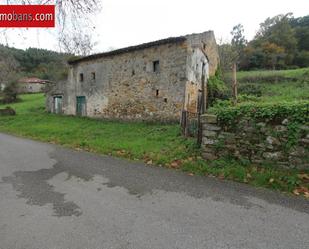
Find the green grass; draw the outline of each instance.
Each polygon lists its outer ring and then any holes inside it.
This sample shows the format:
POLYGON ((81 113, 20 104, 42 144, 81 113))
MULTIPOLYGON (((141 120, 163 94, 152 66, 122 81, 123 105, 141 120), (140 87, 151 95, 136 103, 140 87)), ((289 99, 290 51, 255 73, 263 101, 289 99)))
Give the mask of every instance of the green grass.
POLYGON ((227 158, 214 161, 209 165, 204 160, 198 159, 194 161, 185 161, 182 167, 182 170, 200 175, 215 176, 221 179, 227 179, 249 184, 258 187, 265 187, 277 190, 288 192, 292 192, 296 189, 302 187, 308 189, 309 187, 309 182, 300 178, 299 175, 302 174, 308 174, 308 172, 301 172, 297 170, 287 170, 276 168, 272 166, 268 166, 260 167, 252 165, 246 161, 242 162, 230 158, 227 158))
POLYGON ((262 84, 262 96, 260 97, 260 101, 262 102, 277 103, 283 101, 294 101, 309 100, 309 81, 307 82, 296 82, 272 84, 262 84))
POLYGON ((240 83, 238 92, 239 98, 239 103, 247 102, 245 103, 252 102, 257 102, 274 104, 284 102, 296 102, 305 100, 309 100, 309 81, 307 82, 286 82, 273 84, 269 83, 260 83, 256 84, 252 83, 240 83))
MULTIPOLYGON (((138 160, 143 161, 149 164, 154 164, 177 169, 187 172, 190 174, 210 175, 233 180, 258 186, 266 187, 282 191, 289 192, 298 187, 304 187, 309 188, 309 183, 302 180, 296 175, 300 173, 309 173, 304 171, 279 169, 272 167, 258 167, 245 162, 236 161, 229 158, 215 161, 208 163, 201 159, 199 150, 195 143, 195 139, 186 139, 181 136, 179 125, 175 124, 162 125, 164 124, 130 123, 98 120, 86 118, 49 114, 45 112, 45 97, 41 94, 21 95, 21 102, 9 105, 17 111, 17 116, 4 117, 0 117, 0 131, 45 142, 54 143, 67 147, 89 151, 101 154, 106 154, 126 158, 132 160, 138 160)), ((0 105, 1 109, 7 105, 0 105)))
POLYGON ((180 136, 180 132, 177 125, 164 125, 140 123, 128 123, 122 122, 102 121, 86 118, 66 116, 60 116, 52 114, 48 114, 44 112, 44 96, 40 94, 22 95, 22 102, 10 105, 18 114, 14 117, 2 117, 0 120, 0 130, 11 133, 36 139, 43 141, 56 143, 70 147, 79 148, 105 154, 117 155, 133 159, 151 160, 157 164, 164 164, 177 159, 181 159, 192 153, 194 141, 190 139, 186 140, 180 136))
MULTIPOLYGON (((246 102, 261 102, 266 103, 266 102, 275 104, 275 103, 296 101, 309 100, 309 68, 302 68, 304 69, 286 70, 262 71, 258 71, 238 72, 237 77, 239 82, 238 91, 239 95, 245 95, 249 95, 249 99, 244 96, 243 100, 246 102)), ((240 97, 240 101, 243 102, 241 96, 240 97)))
POLYGON ((237 72, 237 77, 238 81, 242 82, 253 81, 261 81, 269 79, 274 79, 276 82, 276 78, 279 78, 280 80, 284 79, 288 80, 292 79, 299 80, 303 78, 303 76, 309 72, 309 68, 300 68, 302 69, 284 70, 269 70, 249 71, 243 71, 237 72))

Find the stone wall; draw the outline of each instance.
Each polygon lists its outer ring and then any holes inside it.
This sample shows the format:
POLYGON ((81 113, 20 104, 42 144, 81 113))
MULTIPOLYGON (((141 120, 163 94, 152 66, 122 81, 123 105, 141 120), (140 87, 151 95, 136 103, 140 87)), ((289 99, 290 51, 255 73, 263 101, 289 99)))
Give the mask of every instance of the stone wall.
POLYGON ((202 33, 187 35, 187 39, 188 47, 195 48, 199 48, 201 47, 204 52, 207 56, 209 63, 209 75, 211 76, 215 75, 215 73, 220 62, 218 48, 216 41, 215 36, 213 31, 208 31, 202 33))
POLYGON ((301 125, 299 131, 298 136, 293 146, 289 146, 289 134, 288 129, 289 119, 284 119, 275 124, 264 122, 256 123, 244 118, 231 127, 221 124, 218 120, 216 115, 208 114, 204 114, 201 119, 202 121, 203 133, 202 144, 203 158, 207 160, 213 160, 224 157, 229 156, 239 159, 246 159, 256 164, 270 164, 290 168, 296 168, 309 169, 309 126, 301 125))

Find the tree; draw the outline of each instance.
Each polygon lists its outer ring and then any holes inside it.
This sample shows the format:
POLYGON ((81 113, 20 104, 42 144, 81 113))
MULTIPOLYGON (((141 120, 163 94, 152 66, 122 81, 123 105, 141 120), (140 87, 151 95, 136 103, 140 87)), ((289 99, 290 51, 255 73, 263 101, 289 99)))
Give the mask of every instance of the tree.
POLYGON ((296 57, 295 58, 295 64, 301 67, 309 67, 309 51, 304 51, 304 50, 302 51, 297 53, 296 57))
POLYGON ((234 51, 235 49, 235 51, 237 55, 236 59, 236 63, 239 64, 239 62, 241 59, 243 55, 244 48, 245 48, 247 44, 247 40, 245 38, 244 34, 244 29, 242 24, 237 24, 239 25, 234 26, 232 31, 231 32, 232 37, 231 44, 234 51))
POLYGON ((297 18, 291 18, 290 20, 290 24, 295 31, 296 35, 297 43, 297 47, 299 51, 304 51, 302 50, 309 51, 309 15, 306 16, 297 18))
POLYGON ((297 41, 295 36, 295 32, 292 27, 290 23, 290 19, 292 18, 292 13, 278 15, 272 18, 267 18, 264 22, 260 24, 260 28, 252 44, 256 46, 261 46, 266 43, 273 44, 284 49, 286 53, 285 62, 287 65, 291 65, 293 61, 295 54, 297 50, 297 41))
POLYGON ((65 51, 71 53, 69 54, 74 54, 84 56, 88 55, 93 49, 93 48, 96 44, 96 43, 92 41, 92 37, 90 34, 76 33, 69 32, 65 34, 63 34, 60 38, 60 47, 65 51))
POLYGON ((243 50, 246 45, 247 45, 247 41, 243 33, 244 33, 244 29, 242 24, 237 24, 239 25, 234 26, 231 32, 232 37, 231 44, 235 47, 237 51, 239 51, 243 50))
POLYGON ((17 79, 19 64, 17 60, 4 48, 6 47, 0 47, 0 83, 6 85, 11 82, 16 80, 17 79))
POLYGON ((282 47, 281 47, 274 43, 266 42, 262 44, 262 48, 264 55, 264 60, 263 65, 264 63, 264 67, 269 68, 274 70, 284 66, 284 61, 286 56, 285 49, 282 47))
POLYGON ((233 64, 237 61, 238 57, 238 55, 235 49, 234 50, 231 44, 226 43, 224 44, 219 45, 219 49, 220 65, 223 72, 225 72, 230 71, 233 64))

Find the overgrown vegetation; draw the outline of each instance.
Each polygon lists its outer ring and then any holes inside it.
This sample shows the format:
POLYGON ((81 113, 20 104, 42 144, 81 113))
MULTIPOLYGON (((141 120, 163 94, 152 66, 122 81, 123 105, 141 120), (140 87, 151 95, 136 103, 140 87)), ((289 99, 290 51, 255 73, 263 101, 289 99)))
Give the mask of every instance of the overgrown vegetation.
POLYGON ((208 105, 211 106, 212 106, 214 102, 218 99, 226 99, 228 94, 228 89, 223 79, 222 73, 220 68, 218 68, 214 76, 211 76, 208 80, 207 86, 208 98, 208 105))
POLYGON ((309 100, 305 101, 289 102, 283 102, 275 104, 271 103, 261 103, 245 102, 241 104, 234 106, 227 102, 219 102, 217 105, 210 109, 210 112, 217 114, 220 121, 229 125, 232 125, 238 121, 239 119, 244 117, 256 122, 263 120, 275 122, 277 120, 289 119, 290 122, 295 122, 299 123, 304 124, 309 122, 309 100))
MULTIPOLYGON (((240 72, 237 74, 239 83, 238 92, 239 93, 237 106, 232 100, 224 100, 216 99, 209 111, 218 115, 221 122, 231 127, 235 127, 239 120, 246 119, 256 123, 262 122, 280 124, 285 119, 289 120, 288 131, 289 142, 285 144, 286 151, 293 147, 300 130, 300 125, 309 124, 309 68, 304 69, 277 71, 264 71, 240 72)), ((229 74, 224 80, 231 81, 229 74)))
MULTIPOLYGON (((309 100, 304 101, 288 102, 275 103, 277 104, 269 103, 259 103, 261 102, 254 103, 252 102, 244 103, 234 106, 229 103, 225 102, 219 103, 214 107, 209 110, 219 116, 218 118, 222 124, 227 126, 236 128, 239 121, 242 120, 248 120, 252 123, 257 127, 258 127, 259 122, 265 123, 276 124, 280 125, 284 119, 288 122, 287 128, 288 140, 284 145, 283 149, 287 152, 291 150, 295 146, 299 136, 302 125, 309 125, 309 100)), ((274 130, 273 135, 276 136, 276 132, 274 130)))
MULTIPOLYGON (((54 115, 45 113, 43 94, 22 95, 22 102, 16 103, 11 105, 17 112, 17 116, 12 116, 0 117, 0 131, 9 133, 51 143, 56 143, 71 148, 80 149, 102 154, 107 154, 134 160, 141 160, 148 164, 155 164, 161 166, 173 168, 193 174, 216 176, 222 179, 229 179, 258 186, 262 186, 287 192, 293 191, 297 194, 305 194, 301 190, 309 188, 308 171, 290 170, 286 170, 275 168, 270 166, 260 167, 253 165, 246 161, 238 161, 228 158, 208 163, 201 159, 199 150, 194 139, 185 139, 180 134, 180 129, 178 125, 147 124, 145 123, 125 123, 108 121, 96 120, 86 118, 54 115)), ((0 108, 5 108, 3 104, 0 108)))

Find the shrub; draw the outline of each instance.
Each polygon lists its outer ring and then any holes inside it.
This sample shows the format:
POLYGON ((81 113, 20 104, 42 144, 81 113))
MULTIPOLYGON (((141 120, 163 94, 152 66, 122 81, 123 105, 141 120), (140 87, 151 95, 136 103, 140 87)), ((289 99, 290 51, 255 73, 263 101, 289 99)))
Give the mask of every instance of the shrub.
POLYGON ((259 100, 260 99, 256 96, 248 94, 240 94, 242 95, 238 95, 237 103, 238 101, 238 103, 247 102, 258 102, 259 100))
POLYGON ((220 69, 218 69, 215 74, 215 75, 210 77, 208 81, 208 105, 212 106, 216 99, 227 99, 228 97, 228 90, 225 83, 222 78, 222 75, 220 69))
POLYGON ((271 122, 281 121, 286 118, 290 121, 296 123, 309 123, 309 101, 301 101, 299 102, 283 102, 279 104, 261 103, 250 103, 240 104, 236 106, 223 106, 217 105, 209 110, 209 111, 218 115, 218 119, 223 123, 227 125, 232 125, 236 123, 239 119, 244 117, 256 122, 262 121, 271 122))
POLYGON ((18 100, 18 86, 16 82, 13 82, 8 85, 7 85, 3 91, 3 97, 1 102, 5 104, 17 102, 18 100))
POLYGON ((262 95, 262 86, 256 84, 250 83, 246 84, 239 84, 238 91, 240 94, 247 95, 253 95, 257 97, 261 97, 262 95))

